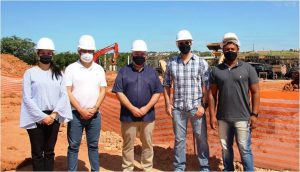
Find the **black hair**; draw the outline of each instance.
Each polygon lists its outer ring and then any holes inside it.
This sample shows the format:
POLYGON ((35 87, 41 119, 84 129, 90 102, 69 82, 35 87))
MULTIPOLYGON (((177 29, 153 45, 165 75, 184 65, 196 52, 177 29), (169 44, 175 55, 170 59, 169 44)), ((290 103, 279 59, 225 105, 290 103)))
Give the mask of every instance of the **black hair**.
POLYGON ((50 67, 52 71, 52 79, 54 79, 54 75, 57 80, 58 80, 59 77, 62 77, 62 73, 60 69, 57 65, 56 66, 52 60, 50 66, 50 67))

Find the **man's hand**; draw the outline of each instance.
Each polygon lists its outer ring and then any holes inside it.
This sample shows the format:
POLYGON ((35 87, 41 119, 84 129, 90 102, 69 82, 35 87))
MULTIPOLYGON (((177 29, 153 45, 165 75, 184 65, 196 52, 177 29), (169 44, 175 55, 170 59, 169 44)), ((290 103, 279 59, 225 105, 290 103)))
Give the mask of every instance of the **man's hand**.
POLYGON ((133 116, 138 117, 142 117, 144 115, 142 111, 138 108, 136 107, 132 107, 130 110, 133 115, 133 116))
POLYGON ((198 108, 197 112, 194 114, 198 117, 202 117, 203 116, 205 111, 204 108, 200 105, 198 108))
POLYGON ((98 113, 98 108, 94 107, 93 108, 89 108, 87 109, 90 113, 95 114, 97 111, 98 113))
POLYGON ((81 108, 83 109, 78 110, 78 111, 80 114, 81 119, 87 120, 91 118, 92 116, 93 118, 94 113, 92 113, 88 110, 90 109, 81 108))
POLYGON ((215 116, 212 117, 211 115, 210 120, 210 125, 213 130, 216 130, 217 128, 217 120, 215 116))
POLYGON ((168 115, 172 118, 173 118, 172 112, 174 108, 172 104, 168 104, 166 107, 166 111, 168 115))
POLYGON ((257 122, 257 117, 253 116, 251 116, 249 122, 250 127, 251 131, 255 129, 257 127, 256 120, 257 122))
POLYGON ((140 112, 141 111, 143 115, 142 116, 146 115, 148 111, 146 107, 144 106, 140 108, 140 112))

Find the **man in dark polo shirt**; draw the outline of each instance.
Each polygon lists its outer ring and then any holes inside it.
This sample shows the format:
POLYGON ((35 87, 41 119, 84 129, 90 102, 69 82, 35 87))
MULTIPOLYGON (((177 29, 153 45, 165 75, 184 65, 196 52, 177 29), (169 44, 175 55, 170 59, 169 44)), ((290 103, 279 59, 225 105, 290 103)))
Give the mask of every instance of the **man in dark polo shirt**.
POLYGON ((151 171, 153 164, 153 157, 152 134, 155 124, 154 122, 155 116, 154 106, 157 102, 161 93, 163 92, 163 88, 156 71, 152 68, 144 64, 147 54, 147 44, 142 40, 135 40, 132 45, 132 63, 122 68, 119 72, 112 91, 115 92, 121 104, 121 111, 120 115, 121 125, 121 129, 123 141, 122 158, 123 156, 122 165, 123 171, 133 171, 134 167, 134 144, 137 132, 140 131, 140 139, 142 143, 142 147, 141 164, 144 171, 151 171))
POLYGON ((253 157, 251 149, 251 130, 255 128, 258 114, 260 98, 259 89, 259 81, 255 69, 249 64, 237 59, 237 55, 239 51, 240 43, 237 36, 233 33, 226 33, 221 43, 221 45, 225 58, 225 62, 217 66, 212 69, 210 80, 209 101, 210 123, 212 129, 216 129, 218 123, 220 141, 221 143, 224 168, 224 171, 234 171, 233 158, 234 160, 233 148, 232 148, 235 135, 243 166, 245 171, 254 171, 253 157), (250 106, 250 95, 251 97, 251 102, 252 106, 250 106))

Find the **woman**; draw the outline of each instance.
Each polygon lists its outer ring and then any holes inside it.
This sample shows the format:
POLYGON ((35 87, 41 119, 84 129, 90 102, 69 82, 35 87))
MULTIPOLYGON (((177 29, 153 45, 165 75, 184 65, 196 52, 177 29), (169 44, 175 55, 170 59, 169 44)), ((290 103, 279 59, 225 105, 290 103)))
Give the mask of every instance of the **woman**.
POLYGON ((52 58, 55 49, 52 40, 48 38, 41 38, 38 42, 36 48, 39 62, 37 66, 31 68, 26 71, 23 78, 23 90, 20 120, 20 127, 27 129, 30 138, 32 159, 33 171, 52 171, 54 164, 54 149, 56 142, 60 124, 58 123, 67 122, 72 120, 72 115, 70 103, 67 94, 62 72, 52 63, 52 58))

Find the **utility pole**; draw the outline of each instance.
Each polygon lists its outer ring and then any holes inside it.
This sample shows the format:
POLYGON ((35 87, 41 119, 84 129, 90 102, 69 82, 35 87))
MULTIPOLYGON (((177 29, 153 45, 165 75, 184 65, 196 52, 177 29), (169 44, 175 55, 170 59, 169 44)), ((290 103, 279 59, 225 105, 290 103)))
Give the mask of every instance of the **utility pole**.
POLYGON ((254 42, 253 44, 253 53, 254 51, 254 42))
POLYGON ((107 69, 106 62, 106 54, 104 54, 104 69, 106 70, 107 69))

